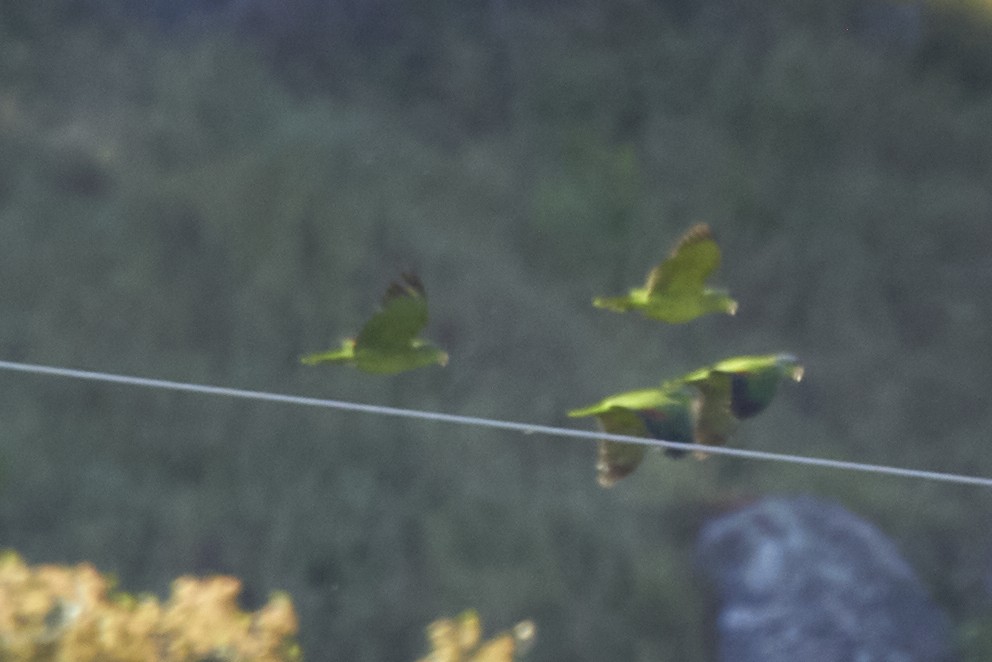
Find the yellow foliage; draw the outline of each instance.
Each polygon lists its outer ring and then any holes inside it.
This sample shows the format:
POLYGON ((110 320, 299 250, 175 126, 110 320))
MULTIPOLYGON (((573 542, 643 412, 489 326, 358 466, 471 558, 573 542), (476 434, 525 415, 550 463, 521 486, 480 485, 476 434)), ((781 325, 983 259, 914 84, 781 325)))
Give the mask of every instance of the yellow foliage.
POLYGON ((535 633, 535 625, 530 621, 524 621, 516 625, 511 632, 503 633, 488 641, 481 642, 482 632, 481 622, 477 613, 473 610, 467 610, 455 618, 440 619, 430 624, 427 629, 427 636, 432 648, 431 652, 417 662, 513 662, 519 654, 526 652, 533 640, 535 633))
POLYGON ((246 613, 239 609, 235 601, 241 587, 238 579, 222 576, 199 579, 183 577, 173 581, 171 597, 163 603, 150 596, 136 597, 111 592, 112 582, 85 563, 72 567, 49 565, 30 567, 13 551, 0 555, 0 661, 13 662, 43 660, 85 662, 175 662, 210 659, 219 662, 280 662, 301 659, 294 637, 298 624, 291 602, 287 595, 277 594, 257 612, 246 613))

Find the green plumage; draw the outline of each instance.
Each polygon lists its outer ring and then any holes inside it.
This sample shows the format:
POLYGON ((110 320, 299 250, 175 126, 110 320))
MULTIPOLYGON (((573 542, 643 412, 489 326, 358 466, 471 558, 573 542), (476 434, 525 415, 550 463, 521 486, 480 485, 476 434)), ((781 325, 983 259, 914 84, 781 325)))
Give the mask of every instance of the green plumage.
POLYGON ((424 340, 416 337, 427 324, 428 316, 427 301, 423 286, 415 274, 403 274, 402 280, 391 284, 384 297, 381 310, 374 314, 355 337, 344 340, 340 348, 304 356, 300 361, 307 365, 329 362, 346 363, 368 373, 390 374, 436 364, 444 366, 448 360, 448 354, 424 340))
POLYGON ((704 224, 698 224, 690 229, 681 239, 668 258, 649 272, 644 287, 632 289, 627 296, 613 297, 598 297, 593 300, 594 306, 618 312, 636 310, 646 317, 670 323, 685 323, 706 314, 717 313, 735 314, 738 304, 725 291, 706 287, 705 282, 718 267, 721 260, 721 252, 708 226, 704 224))
MULTIPOLYGON (((567 414, 571 417, 595 416, 602 430, 607 433, 633 436, 650 437, 662 440, 688 442, 692 441, 691 394, 689 390, 680 385, 626 392, 611 396, 590 407, 573 410, 567 414)), ((597 480, 604 487, 609 487, 635 470, 643 460, 647 449, 645 445, 603 440, 598 441, 597 480)), ((685 452, 675 449, 666 449, 666 454, 672 457, 680 457, 685 452)))
MULTIPOLYGON (((710 445, 724 445, 737 429, 739 421, 757 415, 769 405, 783 379, 788 378, 798 381, 802 378, 803 370, 796 357, 790 354, 774 354, 774 355, 734 357, 695 371, 683 377, 680 381, 697 388, 699 395, 695 402, 695 443, 710 445)), ((696 454, 700 457, 706 457, 701 453, 696 454)))
MULTIPOLYGON (((660 388, 635 390, 610 396, 594 405, 568 412, 569 417, 595 416, 603 432, 712 446, 724 446, 737 429, 741 420, 757 415, 769 405, 782 381, 788 377, 799 382, 804 370, 792 354, 773 355, 733 357, 694 371, 678 379, 662 383, 660 388)), ((598 445, 597 474, 600 485, 608 487, 635 471, 645 456, 646 446, 638 444, 599 440, 598 445)), ((666 455, 675 458, 685 455, 686 451, 666 448, 666 455)), ((707 457, 707 453, 696 451, 694 455, 698 460, 707 457)))

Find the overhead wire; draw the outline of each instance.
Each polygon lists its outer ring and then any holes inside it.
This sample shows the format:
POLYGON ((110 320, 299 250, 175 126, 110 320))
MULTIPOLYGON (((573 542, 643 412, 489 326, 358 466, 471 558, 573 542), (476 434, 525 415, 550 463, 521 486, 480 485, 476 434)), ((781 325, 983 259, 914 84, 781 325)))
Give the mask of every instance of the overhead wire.
POLYGON ((550 426, 353 402, 148 378, 93 371, 0 360, 0 370, 92 381, 181 392, 330 409, 486 428, 549 436, 596 440, 600 439, 689 451, 700 450, 712 455, 785 463, 985 487, 992 487, 992 478, 857 462, 726 447, 712 446, 550 426))

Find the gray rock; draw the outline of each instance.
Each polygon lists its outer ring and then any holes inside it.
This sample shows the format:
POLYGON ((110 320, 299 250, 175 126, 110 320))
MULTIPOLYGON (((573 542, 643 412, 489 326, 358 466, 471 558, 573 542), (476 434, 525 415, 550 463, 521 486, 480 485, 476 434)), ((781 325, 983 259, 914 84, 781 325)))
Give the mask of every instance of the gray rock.
POLYGON ((931 601, 925 589, 892 542, 875 527, 836 504, 807 496, 766 498, 743 509, 713 519, 703 526, 697 542, 698 565, 717 594, 717 661, 726 662, 949 662, 957 659, 952 651, 950 625, 945 613, 931 601))

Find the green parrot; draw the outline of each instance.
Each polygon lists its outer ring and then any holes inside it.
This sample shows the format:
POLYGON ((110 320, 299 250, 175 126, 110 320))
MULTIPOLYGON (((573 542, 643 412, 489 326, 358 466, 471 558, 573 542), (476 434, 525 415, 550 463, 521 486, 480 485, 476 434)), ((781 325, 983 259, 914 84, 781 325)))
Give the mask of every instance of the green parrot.
MULTIPOLYGON (((788 377, 798 382, 803 377, 803 368, 794 355, 784 353, 761 356, 743 356, 726 359, 711 366, 699 369, 683 377, 680 382, 695 387, 699 394, 693 405, 695 422, 694 439, 696 443, 708 445, 724 445, 737 429, 739 421, 757 415, 767 407, 776 393, 782 380, 788 377)), ((706 453, 696 452, 696 458, 706 458, 706 453)))
POLYGON ((721 252, 707 224, 697 224, 688 230, 678 243, 668 258, 650 271, 644 287, 632 289, 627 296, 613 297, 598 297, 593 299, 593 306, 623 313, 632 310, 638 310, 646 317, 670 323, 685 323, 708 313, 723 313, 735 315, 738 305, 725 291, 706 287, 704 282, 718 268, 721 258, 721 252))
MULTIPOLYGON (((609 396, 595 405, 567 412, 569 417, 595 416, 602 430, 608 433, 634 436, 651 437, 656 439, 691 443, 693 428, 691 414, 691 391, 681 384, 676 383, 658 388, 637 390, 609 396)), ((598 445, 597 480, 602 487, 610 487, 637 469, 644 457, 648 446, 640 444, 600 440, 598 445)), ((666 448, 665 454, 676 459, 686 453, 682 450, 666 448)))
POLYGON ((339 362, 349 364, 365 372, 384 374, 396 373, 434 364, 447 365, 448 355, 428 342, 415 336, 426 326, 428 315, 427 302, 423 285, 415 274, 403 274, 401 280, 390 285, 383 298, 381 310, 374 314, 355 337, 343 340, 341 348, 303 356, 300 363, 311 365, 327 362, 339 362))

